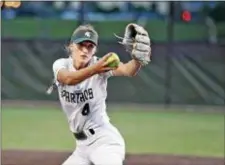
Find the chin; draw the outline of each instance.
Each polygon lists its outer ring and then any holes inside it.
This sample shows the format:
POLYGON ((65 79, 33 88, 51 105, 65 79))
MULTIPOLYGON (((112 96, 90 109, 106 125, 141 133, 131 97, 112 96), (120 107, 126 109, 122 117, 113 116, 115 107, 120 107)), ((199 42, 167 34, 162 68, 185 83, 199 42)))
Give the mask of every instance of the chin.
POLYGON ((87 65, 89 63, 90 59, 83 59, 80 61, 83 66, 87 65))

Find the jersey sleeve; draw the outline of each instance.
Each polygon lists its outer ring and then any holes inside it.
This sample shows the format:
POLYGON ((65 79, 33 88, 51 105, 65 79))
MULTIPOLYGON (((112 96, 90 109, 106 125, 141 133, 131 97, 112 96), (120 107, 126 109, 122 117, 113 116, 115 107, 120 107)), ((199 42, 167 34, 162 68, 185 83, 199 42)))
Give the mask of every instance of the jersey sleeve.
POLYGON ((54 62, 52 67, 54 76, 54 81, 57 86, 60 84, 57 79, 57 76, 60 69, 68 68, 66 67, 67 65, 66 64, 66 60, 62 58, 60 59, 58 59, 54 62))
POLYGON ((104 73, 101 73, 100 76, 101 76, 106 79, 107 79, 113 76, 113 71, 111 70, 104 73))

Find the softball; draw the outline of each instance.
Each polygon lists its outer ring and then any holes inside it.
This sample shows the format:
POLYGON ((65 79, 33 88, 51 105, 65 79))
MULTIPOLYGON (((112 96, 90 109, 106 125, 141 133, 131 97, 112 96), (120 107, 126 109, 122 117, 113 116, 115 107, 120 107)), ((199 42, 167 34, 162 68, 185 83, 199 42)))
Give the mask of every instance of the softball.
POLYGON ((115 68, 119 66, 120 60, 117 54, 116 53, 112 53, 110 57, 107 59, 108 65, 110 67, 115 68))

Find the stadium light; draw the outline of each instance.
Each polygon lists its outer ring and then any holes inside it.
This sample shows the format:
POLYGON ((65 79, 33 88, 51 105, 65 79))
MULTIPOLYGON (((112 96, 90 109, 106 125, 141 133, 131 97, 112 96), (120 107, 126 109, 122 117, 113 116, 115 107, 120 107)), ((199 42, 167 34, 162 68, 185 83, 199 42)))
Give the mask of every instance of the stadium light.
POLYGON ((14 7, 15 8, 19 8, 21 5, 21 1, 15 1, 14 4, 13 8, 14 7))
POLYGON ((10 1, 5 1, 4 4, 5 7, 12 7, 12 6, 14 2, 10 1))
POLYGON ((17 8, 21 6, 21 1, 5 1, 4 4, 4 6, 9 8, 10 7, 17 8))

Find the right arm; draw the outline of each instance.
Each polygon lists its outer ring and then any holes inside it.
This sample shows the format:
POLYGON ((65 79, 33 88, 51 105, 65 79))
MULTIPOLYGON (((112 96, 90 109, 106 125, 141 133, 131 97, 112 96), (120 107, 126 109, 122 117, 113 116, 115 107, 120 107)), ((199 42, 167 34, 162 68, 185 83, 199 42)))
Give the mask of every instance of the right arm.
POLYGON ((110 55, 110 53, 99 60, 98 62, 91 66, 75 71, 70 71, 63 66, 64 65, 57 64, 57 60, 53 65, 53 69, 55 73, 55 78, 59 83, 69 85, 75 85, 96 74, 97 74, 111 70, 112 68, 107 67, 107 63, 108 64, 106 61, 110 55))
POLYGON ((94 65, 83 69, 81 69, 77 71, 68 71, 68 70, 63 68, 59 70, 56 79, 57 77, 57 81, 63 84, 70 85, 75 85, 92 76, 96 74, 96 73, 95 69, 96 70, 94 65))

